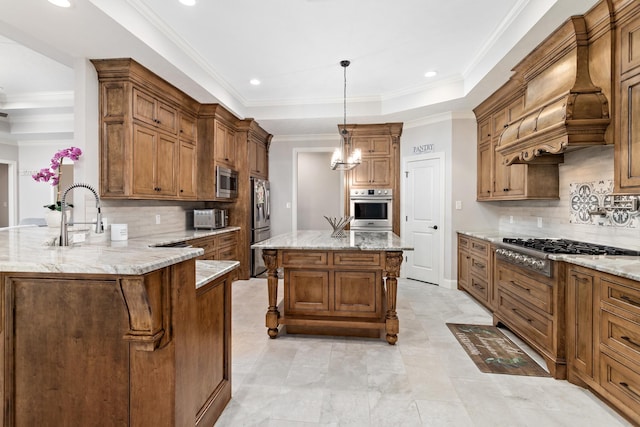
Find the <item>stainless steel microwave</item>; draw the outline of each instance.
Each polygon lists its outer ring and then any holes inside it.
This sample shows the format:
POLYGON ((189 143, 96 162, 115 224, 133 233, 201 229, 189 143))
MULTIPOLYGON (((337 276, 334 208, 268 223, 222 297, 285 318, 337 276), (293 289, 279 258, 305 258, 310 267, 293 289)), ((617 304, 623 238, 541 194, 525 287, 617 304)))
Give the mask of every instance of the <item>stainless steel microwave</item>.
POLYGON ((238 173, 231 169, 220 166, 216 166, 216 199, 233 199, 237 198, 238 192, 238 173))

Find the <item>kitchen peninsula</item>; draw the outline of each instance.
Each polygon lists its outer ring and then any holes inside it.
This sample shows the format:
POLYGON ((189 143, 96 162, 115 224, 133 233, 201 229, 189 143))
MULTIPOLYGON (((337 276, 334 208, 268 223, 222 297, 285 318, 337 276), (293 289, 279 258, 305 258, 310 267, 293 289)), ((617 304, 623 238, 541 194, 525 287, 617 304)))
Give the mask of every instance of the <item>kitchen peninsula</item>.
POLYGON ((268 276, 268 310, 266 314, 266 327, 271 338, 277 338, 279 325, 286 325, 287 333, 360 336, 378 338, 381 330, 385 330, 387 343, 396 344, 399 325, 396 309, 397 283, 404 250, 414 250, 392 232, 381 232, 349 231, 345 238, 332 238, 330 231, 315 231, 298 231, 277 236, 251 246, 262 250, 268 276), (284 298, 281 306, 277 303, 278 267, 284 269, 284 298))
POLYGON ((231 314, 231 275, 238 266, 238 261, 206 261, 196 260, 204 251, 198 248, 152 247, 185 237, 160 235, 153 237, 111 242, 102 235, 90 235, 88 241, 66 247, 50 246, 57 239, 58 229, 30 227, 0 230, 0 311, 0 340, 3 368, 1 392, 4 410, 2 426, 68 425, 171 426, 211 426, 231 398, 230 346, 231 314))

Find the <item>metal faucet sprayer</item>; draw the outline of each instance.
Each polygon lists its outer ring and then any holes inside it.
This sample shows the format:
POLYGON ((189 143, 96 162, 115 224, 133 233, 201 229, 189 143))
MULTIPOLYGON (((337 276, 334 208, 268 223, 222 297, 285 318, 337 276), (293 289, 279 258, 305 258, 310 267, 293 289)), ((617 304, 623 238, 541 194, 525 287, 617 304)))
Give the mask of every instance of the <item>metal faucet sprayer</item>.
MULTIPOLYGON (((68 237, 68 225, 66 215, 66 196, 69 191, 75 188, 79 188, 80 187, 85 188, 92 192, 95 198, 97 211, 95 226, 95 233, 104 233, 102 221, 101 206, 101 202, 97 192, 92 186, 82 183, 76 183, 67 188, 63 193, 61 201, 61 224, 59 242, 60 246, 69 246, 68 237)), ((85 223, 74 223, 77 224, 94 224, 94 222, 85 223)))

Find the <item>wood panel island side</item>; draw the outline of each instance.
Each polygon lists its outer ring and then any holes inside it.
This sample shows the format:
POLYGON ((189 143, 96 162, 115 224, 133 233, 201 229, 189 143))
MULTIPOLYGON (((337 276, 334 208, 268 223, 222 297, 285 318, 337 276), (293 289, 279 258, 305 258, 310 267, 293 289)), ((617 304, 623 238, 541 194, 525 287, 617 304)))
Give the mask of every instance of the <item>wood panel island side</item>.
POLYGON ((0 393, 3 403, 2 426, 201 426, 212 426, 231 397, 231 354, 230 350, 231 312, 231 275, 238 266, 238 261, 195 261, 203 249, 149 247, 149 242, 136 241, 112 242, 104 240, 66 247, 47 246, 57 236, 56 230, 35 227, 0 230, 0 349, 2 369, 0 393))
POLYGON ((404 250, 414 250, 392 232, 379 232, 349 231, 345 238, 331 238, 331 232, 306 230, 285 234, 254 244, 251 248, 260 248, 267 268, 268 296, 268 310, 266 314, 266 327, 271 338, 277 338, 279 325, 286 325, 287 333, 358 336, 378 338, 382 329, 386 332, 386 339, 389 344, 396 344, 399 330, 399 322, 396 310, 397 283, 404 250), (282 304, 278 303, 278 267, 284 270, 284 294, 282 304))

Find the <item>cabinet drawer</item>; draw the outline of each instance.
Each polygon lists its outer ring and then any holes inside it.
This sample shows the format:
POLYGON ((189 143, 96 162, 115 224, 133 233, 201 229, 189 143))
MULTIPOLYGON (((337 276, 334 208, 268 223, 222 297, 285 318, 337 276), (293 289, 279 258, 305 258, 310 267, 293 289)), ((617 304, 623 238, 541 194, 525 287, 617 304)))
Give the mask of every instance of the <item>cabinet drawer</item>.
POLYGON ((631 321, 605 310, 601 310, 600 322, 601 330, 601 342, 605 345, 631 359, 640 361, 640 324, 631 321))
POLYGON ((235 232, 232 232, 228 233, 222 234, 218 236, 218 245, 219 247, 238 244, 237 243, 237 233, 235 232))
POLYGON ((489 278, 489 268, 487 259, 483 257, 479 257, 471 253, 469 266, 470 272, 487 281, 489 278))
POLYGON ((470 245, 470 241, 468 237, 463 235, 458 234, 458 248, 461 249, 469 249, 470 245))
POLYGON ((635 415, 636 420, 640 411, 640 368, 632 363, 620 357, 613 358, 605 352, 600 353, 600 385, 608 392, 623 403, 624 407, 624 412, 635 415))
POLYGON ((498 289, 498 310, 504 318, 510 320, 515 328, 519 329, 523 334, 534 342, 548 349, 551 348, 553 341, 553 322, 542 314, 517 299, 502 289, 498 289))
POLYGON ((474 295, 477 298, 484 302, 488 302, 489 296, 488 283, 484 280, 475 276, 476 275, 471 275, 469 280, 469 284, 468 291, 474 295))
POLYGON ((333 261, 335 265, 367 266, 374 267, 380 266, 380 253, 376 252, 356 252, 351 251, 347 252, 339 252, 333 253, 334 257, 333 261))
POLYGON ((601 295, 602 301, 629 311, 635 315, 640 317, 640 289, 636 287, 630 286, 621 282, 615 282, 603 277, 601 281, 601 295))
POLYGON ((511 267, 504 267, 500 264, 496 271, 496 281, 497 285, 500 289, 504 289, 520 298, 546 313, 552 314, 554 310, 553 305, 553 289, 550 285, 534 280, 515 270, 511 267))
POLYGON ((470 242, 470 250, 478 255, 482 256, 488 259, 489 255, 489 248, 490 246, 488 242, 472 239, 470 242))
POLYGON ((282 257, 283 266, 324 266, 328 264, 328 257, 327 252, 301 251, 284 251, 282 257))
POLYGON ((237 259, 236 252, 236 248, 235 246, 231 246, 229 247, 219 248, 216 253, 216 258, 214 259, 221 260, 235 260, 237 259))

